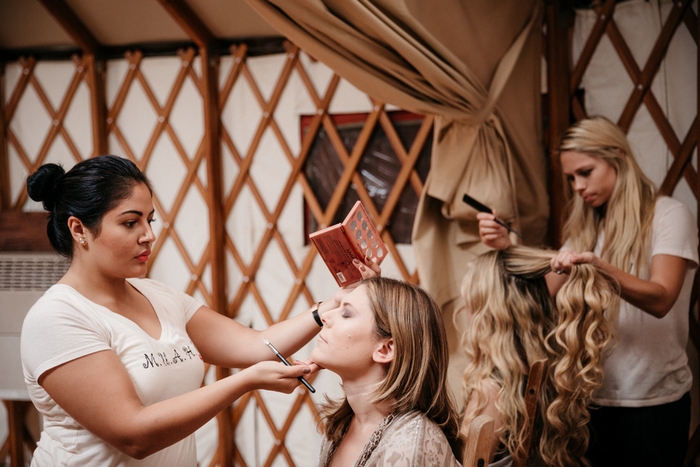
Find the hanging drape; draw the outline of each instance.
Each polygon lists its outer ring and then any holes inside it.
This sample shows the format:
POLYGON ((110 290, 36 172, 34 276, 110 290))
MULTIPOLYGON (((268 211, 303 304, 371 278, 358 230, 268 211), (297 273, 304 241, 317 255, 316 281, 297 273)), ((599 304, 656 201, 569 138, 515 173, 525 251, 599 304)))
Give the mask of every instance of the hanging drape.
POLYGON ((466 262, 485 249, 479 242, 474 210, 460 201, 465 192, 496 210, 498 214, 523 232, 527 243, 542 244, 546 230, 548 210, 544 156, 541 141, 540 96, 541 41, 541 0, 245 0, 271 25, 310 55, 324 63, 356 87, 377 99, 417 113, 435 115, 431 169, 419 205, 412 236, 421 285, 434 296, 445 312, 452 353, 452 378, 459 378, 461 370, 457 346, 458 332, 452 326, 452 313, 459 302, 459 289, 466 262))

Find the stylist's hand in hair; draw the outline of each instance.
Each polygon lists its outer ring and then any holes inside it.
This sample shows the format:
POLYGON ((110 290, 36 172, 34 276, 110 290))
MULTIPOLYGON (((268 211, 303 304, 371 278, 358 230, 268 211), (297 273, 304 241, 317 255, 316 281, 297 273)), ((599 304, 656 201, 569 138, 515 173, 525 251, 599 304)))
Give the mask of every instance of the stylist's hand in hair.
POLYGON ((589 263, 598 266, 595 262, 599 259, 594 253, 590 252, 577 253, 571 250, 563 249, 553 256, 552 260, 550 261, 551 269, 558 274, 568 274, 571 272, 571 268, 573 264, 589 263))

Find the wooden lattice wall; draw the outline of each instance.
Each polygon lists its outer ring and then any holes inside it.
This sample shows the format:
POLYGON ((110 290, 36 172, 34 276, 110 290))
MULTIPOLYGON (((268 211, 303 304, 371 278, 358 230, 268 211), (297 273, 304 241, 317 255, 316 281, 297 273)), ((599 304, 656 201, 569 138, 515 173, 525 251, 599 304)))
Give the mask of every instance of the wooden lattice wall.
MULTIPOLYGON (((159 239, 152 257, 152 274, 167 269, 173 256, 177 256, 182 287, 233 318, 246 306, 258 311, 262 325, 281 320, 322 298, 312 282, 320 263, 314 249, 298 255, 280 224, 289 208, 299 191, 320 225, 327 225, 334 216, 345 190, 354 185, 380 229, 388 223, 405 186, 419 194, 423 185, 413 166, 433 125, 427 116, 414 142, 404 148, 386 113, 386 104, 368 98, 368 116, 355 147, 346 149, 329 114, 343 81, 333 73, 321 86, 310 76, 309 63, 294 45, 286 44, 286 54, 270 89, 262 89, 249 66, 249 50, 245 44, 234 45, 221 58, 206 33, 194 31, 197 47, 178 51, 179 66, 170 68, 170 88, 156 90, 144 69, 144 55, 133 50, 117 61, 104 61, 95 54, 94 44, 83 36, 84 53, 74 57, 71 77, 61 96, 50 96, 36 69, 42 65, 33 57, 22 58, 15 66, 21 72, 1 100, 0 124, 6 130, 0 134, 0 205, 3 210, 22 211, 28 209, 25 190, 10 173, 30 173, 45 161, 59 161, 68 165, 97 154, 112 152, 133 159, 152 179, 170 163, 177 167, 175 179, 154 187, 159 239), (369 137, 375 127, 383 128, 403 166, 381 213, 372 202, 356 171, 369 137), (329 205, 323 210, 301 170, 318 129, 324 128, 345 168, 329 205), (277 111, 291 80, 302 83, 304 98, 310 101, 315 115, 303 140, 294 142, 280 127, 277 111), (242 145, 226 113, 235 102, 238 87, 259 106, 253 117, 255 129, 242 145), (270 140, 279 148, 286 177, 272 200, 262 193, 266 181, 255 164, 267 157, 270 140), (273 248, 279 251, 289 272, 284 289, 272 305, 265 292, 266 252, 273 248), (244 245, 230 222, 244 197, 252 201, 256 216, 266 226, 244 245), (33 142, 21 141, 13 129, 23 104, 49 116, 34 122, 33 142), (154 120, 148 137, 138 145, 129 136, 129 126, 134 111, 152 113, 154 120), (182 110, 179 100, 184 95, 197 104, 187 111, 199 114, 196 127, 177 126, 182 110), (69 122, 76 111, 90 116, 86 138, 75 138, 76 125, 69 122), (117 83, 105 83, 105 69, 111 65, 125 68, 117 83), (208 212, 194 219, 200 224, 200 237, 191 240, 192 215, 203 208, 208 212), (183 143, 182 133, 196 131, 201 125, 194 148, 183 143), (163 163, 163 143, 172 161, 163 163), (130 108, 137 99, 143 107, 130 108), (87 148, 78 139, 91 141, 87 148)), ((611 40, 635 85, 618 121, 627 130, 641 105, 649 110, 674 159, 662 185, 662 192, 670 194, 683 177, 697 198, 700 191, 697 172, 690 160, 697 146, 698 124, 696 119, 687 133, 677 136, 650 88, 669 43, 680 28, 688 29, 697 47, 698 21, 691 0, 675 1, 645 65, 637 64, 615 22, 615 0, 606 0, 595 7, 599 17, 577 62, 569 66, 571 55, 567 2, 547 1, 545 56, 548 66, 548 124, 545 144, 553 151, 559 136, 571 121, 587 114, 578 88, 591 58, 603 36, 611 40)), ((256 406, 275 441, 261 450, 260 465, 300 465, 290 443, 296 416, 316 419, 316 405, 306 392, 298 391, 292 396, 290 409, 280 419, 264 393, 252 392, 219 417, 219 447, 210 465, 255 465, 252 459, 241 454, 234 440, 235 427, 244 427, 246 410, 256 406)), ((382 236, 392 252, 389 269, 410 282, 419 282, 412 260, 385 229, 382 236)), ((557 234, 563 208, 560 196, 552 196, 552 245, 560 240, 557 234)), ((691 334, 696 347, 700 349, 700 326, 693 316, 691 334)), ((700 435, 696 432, 691 441, 690 460, 700 451, 700 435)), ((560 177, 551 177, 551 193, 562 193, 560 177)), ((556 158, 550 158, 551 173, 559 173, 556 158)), ((229 370, 215 369, 218 377, 225 376, 229 370)))
MULTIPOLYGON (((87 57, 74 57, 73 72, 63 96, 48 98, 48 74, 37 72, 37 59, 23 57, 11 70, 16 76, 3 113, 6 124, 6 166, 14 165, 12 172, 23 176, 3 185, 3 202, 8 210, 17 211, 37 208, 27 201, 23 178, 45 162, 59 162, 67 166, 102 152, 115 153, 134 160, 153 181, 158 240, 153 249, 150 271, 168 269, 174 258, 186 266, 179 279, 188 293, 195 294, 211 306, 234 318, 247 301, 266 325, 287 318, 298 307, 304 309, 321 298, 307 279, 313 270, 326 274, 314 248, 306 247, 303 257, 293 254, 288 236, 278 225, 284 210, 296 209, 296 216, 302 216, 302 205, 295 206, 289 193, 298 188, 315 219, 321 227, 330 223, 346 191, 352 185, 372 215, 389 249, 396 275, 417 283, 417 277, 411 258, 397 246, 386 228, 406 186, 419 196, 423 185, 413 167, 432 129, 432 118, 426 117, 412 145, 404 147, 382 103, 367 98, 367 116, 355 146, 347 149, 328 111, 342 80, 333 74, 320 92, 305 68, 298 49, 289 43, 271 89, 262 89, 248 65, 247 47, 243 44, 231 47, 226 71, 214 66, 217 82, 214 122, 221 161, 214 165, 207 140, 209 128, 203 124, 199 144, 192 149, 187 149, 181 133, 197 131, 193 127, 177 127, 178 100, 186 93, 202 107, 188 110, 201 112, 207 95, 201 56, 192 49, 178 51, 179 67, 169 66, 171 88, 155 90, 142 53, 129 51, 123 59, 105 64, 123 69, 118 83, 111 83, 109 97, 104 89, 94 92, 94 62, 87 57), (376 209, 356 170, 370 136, 379 127, 386 134, 402 167, 381 212, 376 209), (325 210, 321 207, 301 170, 316 134, 323 127, 345 169, 325 210), (291 78, 300 81, 314 115, 302 142, 290 141, 277 122, 277 107, 291 78), (90 153, 80 149, 67 118, 71 106, 90 112, 83 94, 105 94, 104 135, 109 144, 100 141, 90 153), (251 243, 241 244, 232 228, 222 229, 221 243, 217 245, 217 227, 227 226, 245 192, 266 227, 251 243), (264 270, 265 257, 271 246, 279 250, 287 265, 275 264, 274 268, 290 271, 286 290, 274 309, 259 282, 271 274, 264 270), (220 115, 236 104, 233 91, 242 86, 259 108, 247 113, 258 119, 253 134, 236 138, 235 120, 220 115), (279 161, 278 171, 284 174, 276 199, 266 199, 261 186, 271 180, 254 164, 269 157, 270 140, 274 140, 285 161, 279 161), (29 141, 21 141, 14 130, 18 107, 23 103, 47 114, 48 118, 35 118, 36 129, 29 141), (184 227, 196 221, 209 231, 204 247, 188 239, 184 227), (132 132, 136 113, 151 131, 137 141, 132 132), (209 177, 219 177, 221 194, 212 207, 213 190, 209 177), (218 306, 214 284, 221 280, 225 306, 218 306), (183 212, 187 201, 204 209, 183 212), (212 165, 227 167, 228 178, 218 169, 203 170, 212 165), (162 145, 168 147, 170 160, 163 160, 162 145), (208 225, 207 210, 217 226, 208 225), (165 170, 173 174, 165 179, 159 175, 165 170), (192 219, 193 211, 199 211, 201 217, 192 219), (224 258, 218 267, 214 258, 224 258)), ((276 440, 262 457, 265 465, 272 465, 279 456, 285 465, 298 465, 284 442, 297 416, 304 409, 313 416, 308 430, 315 431, 317 407, 306 391, 298 391, 284 420, 275 419, 264 394, 255 391, 242 398, 231 411, 220 416, 221 442, 211 465, 227 465, 233 459, 237 465, 251 465, 236 447, 231 432, 240 425, 247 409, 253 404, 261 412, 276 440)), ((228 370, 217 369, 219 378, 228 374, 228 370)))

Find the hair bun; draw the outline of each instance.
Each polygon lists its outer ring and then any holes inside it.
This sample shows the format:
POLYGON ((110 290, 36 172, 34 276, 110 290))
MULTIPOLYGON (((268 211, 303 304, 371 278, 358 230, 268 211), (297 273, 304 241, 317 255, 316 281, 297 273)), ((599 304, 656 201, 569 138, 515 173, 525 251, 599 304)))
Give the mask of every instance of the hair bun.
POLYGON ((27 191, 30 198, 35 201, 42 202, 45 210, 52 211, 55 205, 57 194, 57 187, 60 180, 66 172, 61 165, 49 163, 41 166, 40 168, 27 178, 27 191))

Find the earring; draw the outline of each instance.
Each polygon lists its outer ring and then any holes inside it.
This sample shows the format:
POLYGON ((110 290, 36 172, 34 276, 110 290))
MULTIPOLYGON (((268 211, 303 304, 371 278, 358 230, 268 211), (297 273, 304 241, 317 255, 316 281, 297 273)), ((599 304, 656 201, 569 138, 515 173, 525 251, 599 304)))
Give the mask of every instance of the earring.
POLYGON ((86 241, 84 237, 80 237, 78 240, 81 246, 85 246, 86 245, 86 241))

